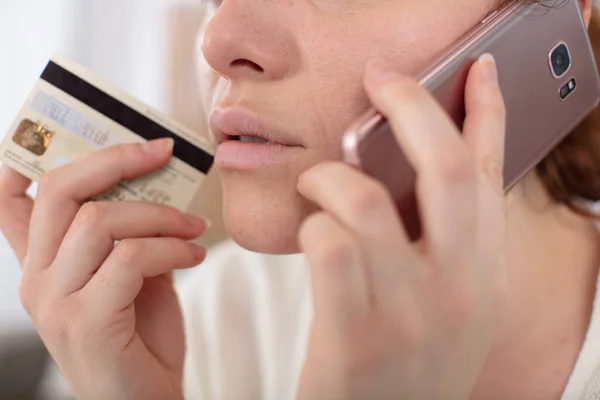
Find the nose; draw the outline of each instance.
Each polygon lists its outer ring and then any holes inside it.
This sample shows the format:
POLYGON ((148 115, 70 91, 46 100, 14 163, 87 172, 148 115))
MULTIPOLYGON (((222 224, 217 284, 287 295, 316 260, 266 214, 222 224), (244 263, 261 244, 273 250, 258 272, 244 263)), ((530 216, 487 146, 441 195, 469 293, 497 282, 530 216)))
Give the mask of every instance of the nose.
POLYGON ((231 81, 251 80, 256 81, 270 81, 282 79, 292 71, 297 53, 287 15, 291 11, 285 9, 291 7, 288 2, 277 2, 261 0, 224 0, 207 26, 203 36, 202 49, 206 61, 213 69, 226 78, 231 81))

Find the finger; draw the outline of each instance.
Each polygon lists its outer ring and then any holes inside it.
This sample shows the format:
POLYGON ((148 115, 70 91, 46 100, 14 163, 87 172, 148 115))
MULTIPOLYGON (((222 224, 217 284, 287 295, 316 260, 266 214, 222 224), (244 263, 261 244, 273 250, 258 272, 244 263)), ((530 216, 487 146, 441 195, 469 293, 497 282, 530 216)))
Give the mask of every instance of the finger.
POLYGON ((504 198, 503 177, 505 147, 506 113, 503 97, 498 82, 498 77, 494 59, 491 55, 485 54, 474 65, 470 71, 466 87, 465 100, 467 115, 465 122, 463 135, 467 144, 471 149, 474 155, 482 184, 479 188, 479 241, 477 246, 480 250, 480 258, 487 261, 479 265, 489 265, 491 259, 496 268, 490 265, 500 281, 505 281, 504 271, 498 267, 504 265, 503 261, 505 244, 506 202, 504 198))
POLYGON ((21 265, 23 265, 27 249, 29 226, 33 205, 33 200, 25 193, 31 184, 31 180, 4 165, 0 167, 0 229, 13 249, 21 265))
POLYGON ((123 144, 95 152, 89 156, 75 161, 65 166, 52 171, 45 175, 40 182, 36 203, 33 210, 29 241, 31 248, 36 250, 29 253, 28 266, 33 271, 47 268, 55 257, 62 240, 84 200, 108 191, 122 181, 140 176, 156 170, 165 164, 172 154, 173 141, 169 138, 140 144, 123 144))
POLYGON ((67 233, 59 250, 52 268, 56 270, 51 274, 56 278, 55 290, 63 297, 81 289, 91 278, 98 268, 110 254, 114 247, 114 242, 128 238, 157 237, 155 236, 173 237, 189 240, 196 238, 205 231, 207 224, 203 219, 192 215, 185 214, 174 208, 152 203, 130 202, 92 202, 84 205, 79 211, 67 233))
POLYGON ((375 63, 368 68, 366 80, 366 88, 373 105, 388 119, 396 138, 416 172, 417 176, 416 189, 424 237, 433 257, 440 261, 437 265, 446 265, 450 259, 454 265, 466 265, 466 259, 470 260, 469 243, 473 243, 476 235, 476 213, 477 197, 475 168, 469 150, 461 139, 454 123, 430 94, 413 80, 399 76, 381 64, 375 63))
POLYGON ((498 82, 497 70, 493 56, 485 54, 473 65, 468 78, 465 95, 466 117, 463 132, 464 139, 474 155, 478 168, 482 171, 487 183, 499 193, 503 193, 503 171, 505 147, 506 117, 506 111, 503 97, 498 82))
POLYGON ((89 304, 91 315, 96 315, 100 319, 112 316, 116 313, 123 310, 131 305, 141 290, 145 279, 159 276, 170 273, 175 270, 191 268, 196 266, 203 261, 206 255, 206 249, 197 245, 178 238, 141 238, 139 239, 126 239, 118 243, 107 259, 89 282, 79 293, 84 304, 89 304))
POLYGON ((319 212, 307 218, 303 224, 299 234, 300 246, 307 257, 309 264, 315 311, 315 318, 321 321, 325 321, 327 326, 339 332, 344 332, 353 321, 366 315, 369 309, 369 298, 364 266, 361 261, 361 256, 352 235, 345 229, 332 217, 324 212, 319 212))
POLYGON ((380 183, 344 163, 321 163, 300 176, 298 187, 301 194, 318 205, 332 215, 346 227, 356 239, 356 243, 364 257, 373 295, 382 304, 387 304, 388 300, 394 298, 400 284, 409 278, 411 271, 417 264, 417 255, 409 241, 396 211, 394 203, 389 193, 380 183))
POLYGON ((341 162, 324 162, 310 169, 301 175, 298 182, 298 189, 303 196, 316 203, 325 210, 333 214, 358 236, 365 236, 364 240, 377 239, 390 236, 397 246, 408 248, 409 244, 406 234, 402 228, 393 200, 390 194, 382 184, 361 172, 341 162))

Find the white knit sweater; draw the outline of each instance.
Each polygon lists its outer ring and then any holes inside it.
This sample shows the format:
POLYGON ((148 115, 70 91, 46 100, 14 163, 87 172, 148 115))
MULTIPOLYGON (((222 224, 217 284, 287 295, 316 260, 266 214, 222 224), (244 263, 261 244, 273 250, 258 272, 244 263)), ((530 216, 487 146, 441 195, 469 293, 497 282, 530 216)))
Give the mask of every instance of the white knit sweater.
MULTIPOLYGON (((188 277, 180 288, 188 337, 188 347, 185 374, 186 400, 293 400, 304 358, 312 312, 312 308, 306 264, 303 256, 269 256, 248 252, 229 242, 213 250, 208 260, 188 277)), ((597 295, 587 337, 562 399, 567 400, 600 400, 600 301, 597 295)))

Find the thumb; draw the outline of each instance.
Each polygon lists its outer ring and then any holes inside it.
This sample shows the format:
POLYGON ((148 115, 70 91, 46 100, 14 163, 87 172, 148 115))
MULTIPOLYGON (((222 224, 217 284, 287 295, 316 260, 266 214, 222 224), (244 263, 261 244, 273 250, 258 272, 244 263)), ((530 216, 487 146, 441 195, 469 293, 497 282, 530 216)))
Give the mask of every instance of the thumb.
POLYGON ((0 229, 15 252, 20 263, 23 264, 27 251, 28 234, 30 221, 34 202, 25 192, 31 184, 31 180, 27 178, 6 166, 0 166, 0 229))

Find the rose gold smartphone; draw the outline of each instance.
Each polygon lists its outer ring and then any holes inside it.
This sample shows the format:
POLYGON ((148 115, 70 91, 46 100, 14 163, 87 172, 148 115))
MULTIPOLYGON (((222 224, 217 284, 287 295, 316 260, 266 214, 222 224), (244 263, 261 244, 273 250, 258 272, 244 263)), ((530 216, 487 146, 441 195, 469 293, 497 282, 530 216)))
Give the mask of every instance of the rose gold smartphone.
MULTIPOLYGON (((465 35, 430 67, 416 79, 433 94, 461 130, 465 118, 464 93, 468 72, 475 61, 484 53, 492 53, 496 59, 500 83, 507 109, 507 131, 504 175, 505 189, 509 189, 546 156, 598 103, 600 96, 600 83, 597 67, 578 0, 546 1, 538 4, 517 0, 490 15, 465 35)), ((370 110, 345 133, 343 142, 345 161, 355 166, 384 183, 393 196, 408 233, 413 240, 420 236, 420 227, 414 189, 416 175, 395 139, 385 118, 374 110, 370 110)))

